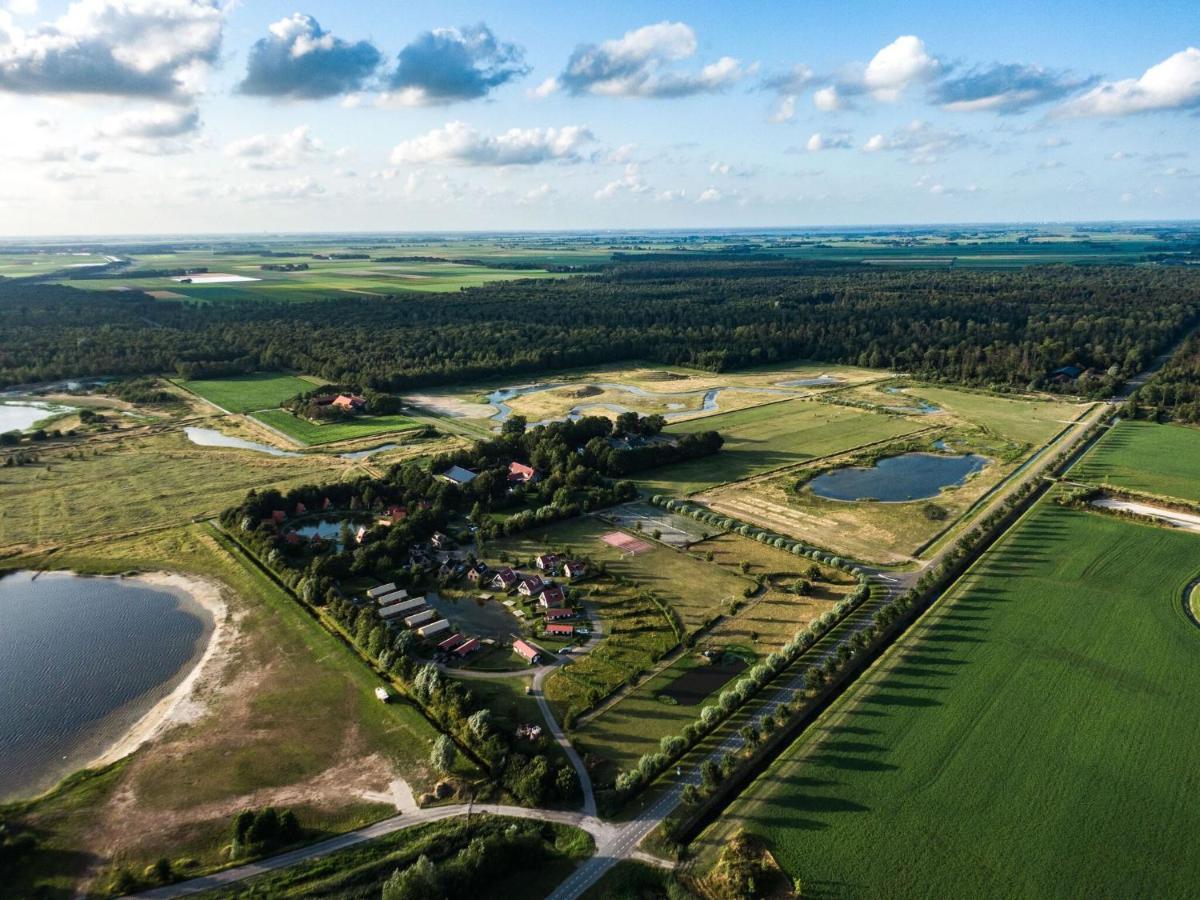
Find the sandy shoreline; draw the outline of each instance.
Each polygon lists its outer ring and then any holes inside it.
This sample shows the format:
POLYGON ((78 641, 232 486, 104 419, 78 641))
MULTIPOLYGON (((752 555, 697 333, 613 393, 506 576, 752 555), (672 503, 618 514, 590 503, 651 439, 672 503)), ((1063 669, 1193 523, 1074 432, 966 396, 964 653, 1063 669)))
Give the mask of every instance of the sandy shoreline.
POLYGON ((227 606, 221 596, 222 588, 218 582, 200 577, 160 571, 119 578, 125 581, 153 588, 166 589, 184 594, 207 611, 213 619, 212 630, 204 651, 188 672, 169 694, 160 700, 128 729, 125 734, 104 752, 78 768, 100 768, 127 756, 174 725, 193 721, 204 712, 203 704, 193 700, 193 694, 203 678, 214 670, 214 663, 228 641, 230 629, 227 606))

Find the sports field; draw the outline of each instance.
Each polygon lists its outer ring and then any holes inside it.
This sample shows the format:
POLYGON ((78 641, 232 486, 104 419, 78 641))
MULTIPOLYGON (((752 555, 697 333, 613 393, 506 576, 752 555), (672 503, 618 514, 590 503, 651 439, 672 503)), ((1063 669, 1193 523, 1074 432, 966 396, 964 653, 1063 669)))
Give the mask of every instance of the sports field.
POLYGON ((274 373, 257 373, 253 374, 214 379, 187 380, 176 382, 182 387, 232 413, 244 413, 276 407, 298 394, 312 390, 323 382, 319 379, 311 379, 274 373))
POLYGON ((773 469, 919 430, 927 423, 804 399, 789 400, 685 422, 668 428, 671 434, 718 430, 726 440, 722 449, 713 456, 649 470, 635 480, 648 491, 683 496, 720 484, 753 476, 773 469))
POLYGON ((419 423, 403 415, 361 416, 351 420, 320 423, 298 417, 284 409, 269 409, 253 413, 253 418, 286 434, 301 444, 312 446, 364 438, 391 433, 411 430, 420 427, 419 423))
POLYGON ((1161 425, 1146 421, 1123 420, 1097 443, 1093 451, 1070 470, 1069 477, 1083 481, 1109 484, 1126 489, 1196 501, 1200 501, 1200 429, 1179 425, 1161 425))
POLYGON ((1183 613, 1183 587, 1200 572, 1200 538, 1062 507, 1044 500, 1011 534, 984 556, 943 605, 910 633, 767 771, 701 840, 706 857, 739 826, 764 837, 788 874, 830 896, 911 897, 1187 896, 1194 892, 1193 837, 1200 826, 1200 810, 1192 800, 1197 778, 1192 756, 1200 737, 1200 632, 1183 613))

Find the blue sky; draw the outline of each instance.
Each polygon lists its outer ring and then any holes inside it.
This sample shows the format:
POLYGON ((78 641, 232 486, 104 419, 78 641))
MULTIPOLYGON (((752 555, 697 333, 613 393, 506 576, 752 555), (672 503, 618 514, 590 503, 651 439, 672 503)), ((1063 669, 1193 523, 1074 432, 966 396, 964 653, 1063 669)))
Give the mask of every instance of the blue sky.
POLYGON ((574 3, 216 3, 209 0, 0 0, 0 234, 158 233, 162 232, 784 226, 904 223, 1194 218, 1200 208, 1200 15, 1194 3, 992 3, 574 3))

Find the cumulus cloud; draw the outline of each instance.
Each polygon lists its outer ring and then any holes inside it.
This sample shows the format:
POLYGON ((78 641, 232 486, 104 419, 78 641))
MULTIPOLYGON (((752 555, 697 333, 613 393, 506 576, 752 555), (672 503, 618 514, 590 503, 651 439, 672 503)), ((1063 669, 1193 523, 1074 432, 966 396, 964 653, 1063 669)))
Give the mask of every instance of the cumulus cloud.
POLYGON ((324 150, 322 143, 310 135, 309 127, 305 125, 281 134, 261 134, 234 141, 224 147, 225 155, 239 161, 247 168, 259 170, 275 170, 293 167, 322 154, 324 150))
POLYGON ((1146 70, 1140 77, 1100 83, 1082 95, 1062 105, 1058 110, 1060 114, 1068 116, 1098 116, 1115 117, 1162 110, 1195 109, 1200 106, 1200 49, 1188 47, 1146 70))
POLYGON ((603 187, 595 192, 594 198, 598 200, 610 200, 622 194, 627 194, 636 196, 650 193, 653 189, 641 179, 638 163, 629 163, 625 167, 622 177, 609 182, 603 187))
POLYGON ((561 86, 557 78, 551 77, 545 79, 535 87, 525 93, 532 99, 544 99, 552 95, 558 91, 561 86))
POLYGON ((836 86, 828 86, 814 92, 814 103, 818 109, 824 112, 831 112, 839 110, 844 107, 844 102, 836 86))
POLYGON ((862 148, 866 152, 890 152, 897 151, 906 153, 909 162, 915 164, 928 164, 940 161, 950 150, 968 144, 969 140, 963 133, 953 130, 940 130, 921 120, 914 120, 906 126, 890 134, 877 133, 871 136, 862 148))
POLYGON ((178 137, 196 131, 200 125, 199 111, 194 107, 181 107, 165 105, 159 105, 146 110, 132 111, 111 116, 103 120, 98 130, 99 136, 113 139, 132 138, 153 140, 178 137))
POLYGON ((460 121, 453 121, 416 138, 396 144, 391 154, 392 165, 437 163, 470 166, 499 166, 532 165, 550 162, 578 162, 580 148, 594 139, 590 131, 583 126, 567 126, 560 128, 513 129, 495 136, 486 135, 460 121))
POLYGON ((295 13, 270 25, 267 36, 256 41, 250 50, 246 74, 236 89, 243 94, 296 100, 328 98, 360 90, 383 59, 379 51, 370 41, 348 42, 322 29, 317 20, 310 15, 295 13))
POLYGON ((523 50, 515 44, 500 42, 485 24, 473 26, 439 29, 424 33, 402 49, 388 83, 392 93, 387 98, 402 105, 439 105, 485 97, 491 90, 528 73, 529 67, 523 62, 523 50))
POLYGON ((626 32, 621 38, 609 40, 599 44, 582 44, 574 50, 557 82, 572 95, 585 95, 672 98, 719 92, 740 81, 752 71, 754 67, 743 67, 737 59, 726 56, 695 71, 682 71, 675 65, 695 55, 698 44, 694 30, 684 23, 665 21, 626 32))
POLYGON ((824 134, 816 131, 807 141, 806 148, 809 152, 818 152, 835 149, 848 149, 851 145, 851 140, 849 134, 845 132, 839 132, 831 134, 824 134))
POLYGON ((911 84, 927 82, 936 76, 942 68, 940 62, 928 53, 922 40, 912 35, 904 35, 878 51, 863 71, 862 84, 875 99, 886 102, 895 101, 911 84))
POLYGON ((991 111, 999 113, 1019 113, 1031 107, 1062 99, 1094 83, 1094 78, 1079 79, 1062 72, 1048 70, 1038 66, 1009 63, 974 68, 960 75, 942 80, 933 90, 934 100, 950 111, 991 111))
POLYGON ((725 195, 717 188, 710 186, 703 191, 697 198, 697 203, 714 203, 725 199, 725 195))
POLYGON ((213 0, 76 0, 60 18, 27 31, 14 24, 9 16, 0 17, 0 90, 24 94, 150 97, 178 101, 187 100, 199 90, 203 74, 219 53, 224 14, 213 0))

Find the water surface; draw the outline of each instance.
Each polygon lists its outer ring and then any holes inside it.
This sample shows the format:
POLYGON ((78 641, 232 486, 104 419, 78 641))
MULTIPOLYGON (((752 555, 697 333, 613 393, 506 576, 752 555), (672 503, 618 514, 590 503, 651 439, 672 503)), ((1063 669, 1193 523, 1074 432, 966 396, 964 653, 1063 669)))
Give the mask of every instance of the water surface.
POLYGON ((969 475, 982 469, 986 464, 986 458, 975 454, 958 455, 923 453, 913 452, 883 459, 871 467, 848 467, 825 473, 808 482, 808 487, 818 496, 828 499, 847 501, 866 499, 888 502, 902 502, 936 497, 942 488, 961 485, 969 475))
POLYGON ((244 449, 281 457, 300 457, 300 453, 286 451, 264 444, 225 434, 215 429, 193 427, 189 426, 184 429, 188 438, 192 443, 202 446, 220 447, 244 449))
POLYGON ((0 579, 0 800, 35 795, 105 752, 182 679, 202 653, 213 626, 211 616, 190 598, 170 590, 114 578, 92 578, 72 574, 18 571, 0 579))
POLYGON ((56 414, 75 411, 74 407, 65 406, 38 401, 0 401, 0 433, 16 430, 25 431, 31 428, 38 422, 56 414))

